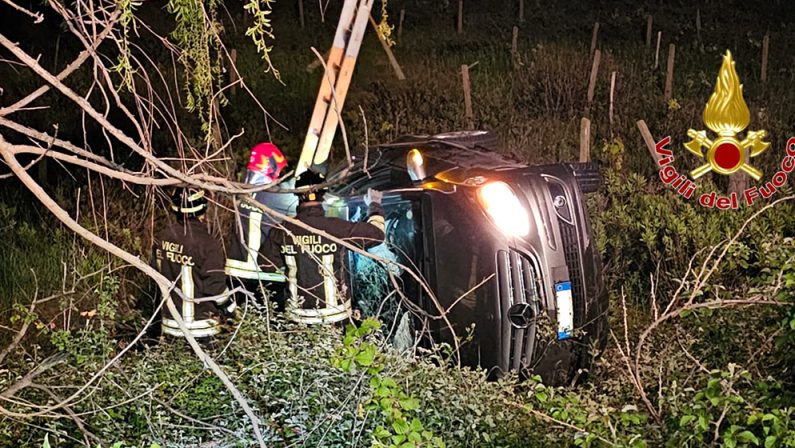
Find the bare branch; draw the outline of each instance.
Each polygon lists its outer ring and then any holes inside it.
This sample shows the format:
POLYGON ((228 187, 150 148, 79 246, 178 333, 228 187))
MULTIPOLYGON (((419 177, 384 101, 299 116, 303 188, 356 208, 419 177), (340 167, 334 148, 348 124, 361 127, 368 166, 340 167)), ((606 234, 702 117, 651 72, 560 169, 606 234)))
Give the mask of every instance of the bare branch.
POLYGON ((43 14, 39 12, 35 13, 18 5, 10 0, 2 0, 2 1, 18 11, 34 19, 34 23, 38 24, 39 23, 43 22, 44 18, 43 14))
MULTIPOLYGON (((57 218, 74 232, 92 243, 129 263, 154 280, 157 284, 172 316, 177 322, 187 341, 198 357, 218 377, 240 405, 251 421, 255 435, 261 447, 266 447, 259 427, 260 421, 241 394, 214 360, 205 353, 191 335, 174 304, 169 291, 170 283, 164 276, 148 265, 139 258, 127 252, 110 242, 97 236, 83 227, 75 221, 56 203, 44 191, 23 169, 14 156, 4 149, 0 148, 0 154, 11 169, 45 207, 57 218)), ((0 407, 0 411, 8 415, 19 417, 29 417, 46 413, 68 404, 72 400, 79 395, 114 363, 120 359, 142 336, 143 331, 126 347, 119 352, 106 366, 95 374, 89 382, 62 402, 30 414, 23 414, 12 412, 0 407)))

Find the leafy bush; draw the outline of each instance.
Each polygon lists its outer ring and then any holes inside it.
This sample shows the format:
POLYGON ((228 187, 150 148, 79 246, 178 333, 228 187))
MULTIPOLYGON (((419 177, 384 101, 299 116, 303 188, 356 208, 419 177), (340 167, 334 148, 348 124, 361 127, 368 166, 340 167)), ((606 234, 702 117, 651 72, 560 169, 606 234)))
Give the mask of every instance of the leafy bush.
POLYGON ((667 397, 673 412, 667 423, 670 431, 666 445, 671 447, 698 446, 713 444, 729 447, 739 447, 762 446, 766 448, 795 446, 795 409, 790 391, 785 390, 773 380, 755 381, 750 373, 730 363, 725 370, 715 370, 703 379, 701 388, 681 390, 674 385, 667 397))
MULTIPOLYGON (((698 268, 708 255, 711 248, 733 237, 743 224, 758 208, 745 208, 728 213, 717 210, 705 210, 695 200, 687 201, 666 188, 661 184, 634 173, 625 175, 609 168, 603 172, 604 190, 590 201, 598 247, 606 263, 612 291, 624 290, 631 301, 647 306, 651 291, 649 276, 654 275, 660 283, 656 284, 662 299, 675 290, 677 280, 686 274, 688 267, 698 268)), ((795 234, 795 222, 788 218, 795 210, 791 201, 777 205, 751 224, 738 243, 733 246, 720 271, 713 281, 728 287, 743 286, 764 268, 765 256, 771 243, 795 234)))

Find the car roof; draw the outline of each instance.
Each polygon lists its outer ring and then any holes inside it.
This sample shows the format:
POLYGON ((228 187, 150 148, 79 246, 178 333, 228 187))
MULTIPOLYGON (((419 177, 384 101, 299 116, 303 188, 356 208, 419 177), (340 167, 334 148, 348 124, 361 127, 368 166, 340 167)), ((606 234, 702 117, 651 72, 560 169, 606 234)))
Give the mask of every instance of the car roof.
MULTIPOLYGON (((378 170, 384 167, 389 167, 406 170, 406 154, 413 149, 418 149, 425 159, 432 159, 437 168, 433 171, 456 168, 484 170, 500 170, 522 168, 529 166, 519 161, 515 157, 500 153, 492 149, 477 145, 471 146, 427 136, 406 135, 390 143, 370 146, 367 150, 352 155, 353 167, 351 171, 355 173, 364 171, 365 161, 368 171, 378 170)), ((347 162, 343 162, 330 172, 329 179, 333 178, 347 167, 347 162)))

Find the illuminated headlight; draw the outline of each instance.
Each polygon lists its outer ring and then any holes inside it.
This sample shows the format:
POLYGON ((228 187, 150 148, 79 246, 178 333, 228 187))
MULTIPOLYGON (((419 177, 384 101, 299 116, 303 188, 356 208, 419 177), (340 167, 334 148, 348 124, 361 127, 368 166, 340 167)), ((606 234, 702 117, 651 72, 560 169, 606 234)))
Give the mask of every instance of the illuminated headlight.
POLYGON ((529 218, 527 210, 522 206, 514 192, 506 183, 497 181, 485 185, 480 188, 478 194, 480 202, 497 227, 509 236, 518 237, 526 236, 529 232, 530 228, 529 218))
POLYGON ((424 180, 427 177, 424 159, 421 152, 418 149, 414 148, 407 153, 406 165, 411 179, 415 182, 424 180))

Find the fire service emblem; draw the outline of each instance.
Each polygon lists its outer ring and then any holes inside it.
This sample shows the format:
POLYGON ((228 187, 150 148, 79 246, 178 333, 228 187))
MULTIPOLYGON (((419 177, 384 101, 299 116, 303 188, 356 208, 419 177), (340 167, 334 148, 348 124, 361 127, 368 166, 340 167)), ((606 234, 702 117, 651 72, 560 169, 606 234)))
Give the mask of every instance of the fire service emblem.
POLYGON ((758 182, 763 174, 747 162, 748 149, 752 158, 763 152, 771 145, 763 140, 766 135, 766 130, 749 131, 743 140, 739 140, 737 135, 749 126, 750 112, 744 100, 742 89, 731 54, 727 51, 720 70, 715 88, 705 108, 703 115, 705 126, 719 136, 714 140, 710 140, 704 130, 697 131, 689 129, 687 135, 693 140, 683 145, 687 150, 702 158, 706 158, 706 163, 691 171, 691 176, 694 180, 711 171, 727 175, 743 170, 758 182), (706 154, 703 153, 703 148, 707 150, 706 154))
MULTIPOLYGON (((703 164, 690 171, 690 180, 686 175, 680 174, 672 164, 675 158, 673 153, 668 147, 672 139, 668 136, 656 143, 655 151, 660 156, 658 162, 660 179, 686 199, 692 198, 699 187, 696 181, 707 173, 714 172, 724 176, 743 171, 756 181, 762 181, 763 172, 751 165, 750 160, 766 151, 771 143, 765 140, 767 134, 765 130, 750 130, 741 135, 750 125, 750 111, 743 96, 743 87, 737 74, 731 52, 727 51, 723 59, 714 90, 707 103, 703 115, 704 124, 713 135, 704 130, 689 129, 687 133, 691 140, 683 145, 685 149, 704 160, 703 164)), ((739 194, 735 191, 725 197, 714 191, 702 193, 698 197, 698 201, 703 207, 723 209, 737 209, 743 204, 751 206, 758 198, 770 199, 787 181, 788 176, 795 168, 795 136, 786 142, 786 153, 781 161, 779 169, 772 175, 770 180, 748 188, 739 194)))

